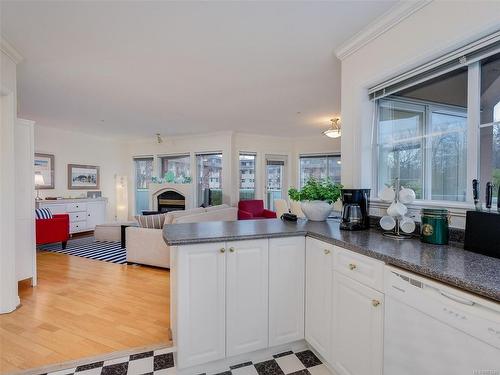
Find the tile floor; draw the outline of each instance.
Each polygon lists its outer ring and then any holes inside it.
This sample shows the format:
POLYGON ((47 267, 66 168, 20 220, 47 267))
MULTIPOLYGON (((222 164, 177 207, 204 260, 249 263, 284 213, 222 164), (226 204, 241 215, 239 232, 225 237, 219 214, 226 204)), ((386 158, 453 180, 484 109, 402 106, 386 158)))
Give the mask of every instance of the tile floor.
MULTIPOLYGON (((167 348, 158 350, 134 354, 129 356, 106 361, 87 364, 83 364, 77 367, 50 373, 47 375, 143 375, 147 374, 164 375, 175 375, 176 371, 174 361, 173 353, 167 348)), ((257 363, 247 362, 232 366, 226 371, 222 372, 217 375, 287 375, 291 374, 298 375, 332 375, 327 368, 317 357, 313 352, 309 350, 299 352, 295 353, 291 351, 278 354, 268 360, 257 363)))

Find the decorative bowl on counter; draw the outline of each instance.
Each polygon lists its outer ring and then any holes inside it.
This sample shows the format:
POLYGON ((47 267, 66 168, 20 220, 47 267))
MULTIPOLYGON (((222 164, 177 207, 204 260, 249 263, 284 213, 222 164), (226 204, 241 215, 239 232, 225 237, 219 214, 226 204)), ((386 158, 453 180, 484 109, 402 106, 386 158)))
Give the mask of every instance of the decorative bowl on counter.
POLYGON ((301 201, 301 208, 304 214, 309 220, 314 221, 325 221, 333 210, 333 205, 325 201, 317 200, 312 201, 301 201))

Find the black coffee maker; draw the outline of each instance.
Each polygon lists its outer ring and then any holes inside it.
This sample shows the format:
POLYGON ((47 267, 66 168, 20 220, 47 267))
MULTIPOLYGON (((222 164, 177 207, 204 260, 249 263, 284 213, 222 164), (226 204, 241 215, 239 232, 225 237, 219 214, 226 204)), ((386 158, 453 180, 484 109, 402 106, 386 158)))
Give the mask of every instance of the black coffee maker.
POLYGON ((342 220, 340 224, 340 229, 345 230, 361 230, 369 228, 369 207, 370 189, 341 189, 341 200, 343 203, 342 220))

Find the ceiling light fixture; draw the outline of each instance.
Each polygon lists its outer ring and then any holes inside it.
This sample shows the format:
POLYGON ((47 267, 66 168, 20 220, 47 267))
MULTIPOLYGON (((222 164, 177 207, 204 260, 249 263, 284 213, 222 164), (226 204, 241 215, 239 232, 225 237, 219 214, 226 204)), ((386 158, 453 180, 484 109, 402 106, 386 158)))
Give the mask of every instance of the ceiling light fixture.
POLYGON ((330 120, 332 123, 330 128, 323 132, 324 135, 331 138, 336 138, 341 137, 341 129, 340 118, 335 118, 330 120))
POLYGON ((163 138, 161 137, 160 133, 156 133, 157 143, 160 144, 163 142, 163 138))

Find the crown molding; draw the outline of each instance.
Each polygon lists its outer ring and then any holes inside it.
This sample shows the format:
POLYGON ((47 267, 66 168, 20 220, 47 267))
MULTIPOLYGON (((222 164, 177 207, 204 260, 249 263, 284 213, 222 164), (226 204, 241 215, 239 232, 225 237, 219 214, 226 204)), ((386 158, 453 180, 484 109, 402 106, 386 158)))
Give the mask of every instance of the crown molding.
POLYGON ((0 42, 0 51, 1 51, 5 54, 16 64, 20 63, 23 59, 22 55, 2 36, 1 35, 0 42))
POLYGON ((343 60, 386 32, 414 13, 418 11, 433 1, 431 0, 426 0, 404 1, 399 1, 399 2, 387 12, 349 39, 338 48, 335 51, 336 56, 341 60, 343 60))

